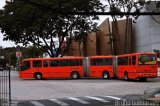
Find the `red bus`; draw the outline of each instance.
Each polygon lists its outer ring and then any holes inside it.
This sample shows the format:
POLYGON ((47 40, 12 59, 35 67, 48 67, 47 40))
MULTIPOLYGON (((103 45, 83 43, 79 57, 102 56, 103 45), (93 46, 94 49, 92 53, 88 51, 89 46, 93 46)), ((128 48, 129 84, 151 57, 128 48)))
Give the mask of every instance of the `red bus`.
POLYGON ((127 79, 125 80, 131 79, 135 79, 139 78, 139 79, 144 81, 148 78, 156 78, 157 76, 158 70, 157 72, 158 67, 157 62, 157 58, 155 53, 135 53, 131 54, 127 54, 115 56, 101 56, 81 57, 75 57, 55 58, 36 58, 24 59, 22 62, 22 68, 19 74, 20 78, 33 78, 37 79, 48 78, 72 78, 74 79, 86 77, 103 78, 105 79, 112 78, 127 79))
POLYGON ((84 75, 84 68, 83 63, 84 61, 83 57, 72 57, 68 58, 36 58, 24 59, 22 62, 22 67, 19 76, 21 78, 33 78, 37 79, 50 78, 72 78, 74 79, 85 76, 84 75))
POLYGON ((157 62, 158 60, 158 77, 160 77, 160 59, 158 57, 157 62))
POLYGON ((131 79, 135 79, 137 78, 143 81, 146 81, 148 77, 149 78, 156 78, 157 76, 157 69, 158 65, 157 64, 157 58, 155 53, 134 53, 132 54, 126 54, 117 56, 117 64, 116 68, 117 76, 118 78, 122 78, 126 80, 131 79))

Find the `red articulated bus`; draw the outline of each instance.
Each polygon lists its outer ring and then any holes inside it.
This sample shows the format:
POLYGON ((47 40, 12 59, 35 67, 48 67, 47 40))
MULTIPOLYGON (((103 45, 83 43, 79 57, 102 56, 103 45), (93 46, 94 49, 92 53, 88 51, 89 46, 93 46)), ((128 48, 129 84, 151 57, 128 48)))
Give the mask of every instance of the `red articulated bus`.
POLYGON ((127 80, 132 79, 137 79, 137 78, 143 81, 146 81, 148 77, 149 78, 156 78, 157 76, 157 69, 158 65, 157 61, 157 57, 155 53, 135 53, 131 54, 126 54, 117 56, 117 64, 116 69, 117 77, 120 78, 127 80))
POLYGON ((70 78, 74 79, 86 77, 99 78, 103 78, 105 79, 112 78, 127 79, 125 80, 138 78, 141 80, 145 80, 148 78, 156 78, 157 76, 157 69, 158 67, 157 62, 157 58, 155 53, 134 53, 132 54, 127 54, 116 56, 101 56, 81 57, 73 57, 53 58, 36 58, 24 59, 22 62, 22 67, 19 75, 21 79, 26 78, 33 78, 37 79, 50 78, 70 78))

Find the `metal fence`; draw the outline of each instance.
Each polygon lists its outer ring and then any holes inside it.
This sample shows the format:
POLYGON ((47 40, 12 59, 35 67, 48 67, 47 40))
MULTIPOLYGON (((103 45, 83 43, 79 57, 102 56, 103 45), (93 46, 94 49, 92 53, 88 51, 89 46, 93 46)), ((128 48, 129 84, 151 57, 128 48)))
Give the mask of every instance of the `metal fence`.
POLYGON ((8 69, 4 70, 0 70, 0 106, 11 106, 11 85, 10 74, 10 70, 6 70, 8 69))

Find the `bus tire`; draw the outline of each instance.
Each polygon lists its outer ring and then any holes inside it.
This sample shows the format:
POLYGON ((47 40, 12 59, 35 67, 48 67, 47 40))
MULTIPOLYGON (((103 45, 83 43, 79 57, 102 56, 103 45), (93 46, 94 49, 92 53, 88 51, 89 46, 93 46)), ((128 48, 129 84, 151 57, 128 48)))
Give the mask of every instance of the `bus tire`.
POLYGON ((103 79, 109 79, 110 77, 108 72, 104 71, 102 75, 103 79))
POLYGON ((74 79, 78 79, 79 77, 79 73, 77 72, 72 72, 71 74, 71 78, 74 79))
POLYGON ((140 78, 140 81, 147 81, 147 78, 140 78))
POLYGON ((40 73, 36 73, 35 72, 34 77, 36 80, 41 80, 42 78, 42 74, 40 73))
POLYGON ((124 79, 128 81, 129 80, 128 73, 126 71, 124 74, 124 79))

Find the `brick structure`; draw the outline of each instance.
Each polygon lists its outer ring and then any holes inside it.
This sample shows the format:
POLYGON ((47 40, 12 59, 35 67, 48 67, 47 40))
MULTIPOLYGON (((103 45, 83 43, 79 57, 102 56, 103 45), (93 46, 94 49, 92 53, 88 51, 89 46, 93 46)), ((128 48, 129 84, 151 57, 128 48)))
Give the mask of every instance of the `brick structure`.
POLYGON ((103 55, 111 55, 115 54, 130 53, 132 52, 132 21, 130 18, 128 21, 127 31, 127 35, 125 34, 126 32, 126 20, 118 20, 117 23, 117 27, 115 27, 115 22, 112 22, 112 32, 111 34, 110 27, 110 23, 108 18, 102 22, 97 29, 97 31, 95 32, 88 33, 87 37, 87 41, 86 44, 83 44, 81 41, 81 44, 73 39, 72 40, 69 50, 67 55, 70 56, 83 56, 83 54, 87 54, 86 55, 86 56, 103 55), (84 46, 86 49, 86 53, 84 51, 84 46), (112 40, 112 37, 114 37, 114 40, 112 40))
POLYGON ((83 56, 83 43, 82 42, 80 43, 76 41, 73 39, 72 40, 70 46, 70 47, 67 54, 65 55, 70 56, 83 56))
POLYGON ((97 43, 98 47, 98 54, 96 55, 111 55, 112 53, 111 47, 110 36, 110 29, 109 20, 107 17, 107 19, 103 21, 100 25, 98 29, 100 31, 97 31, 97 42, 98 44, 97 43))
POLYGON ((112 22, 112 31, 114 39, 114 54, 118 54, 131 53, 132 51, 131 47, 132 49, 132 19, 130 19, 128 20, 127 31, 126 30, 126 19, 123 20, 119 20, 116 22, 112 22), (117 23, 117 28, 116 26, 117 23))
POLYGON ((86 46, 86 52, 87 56, 93 56, 97 54, 96 51, 97 53, 97 49, 96 44, 97 44, 96 37, 96 33, 94 32, 90 32, 92 33, 88 33, 87 40, 87 42, 85 46, 86 46))

